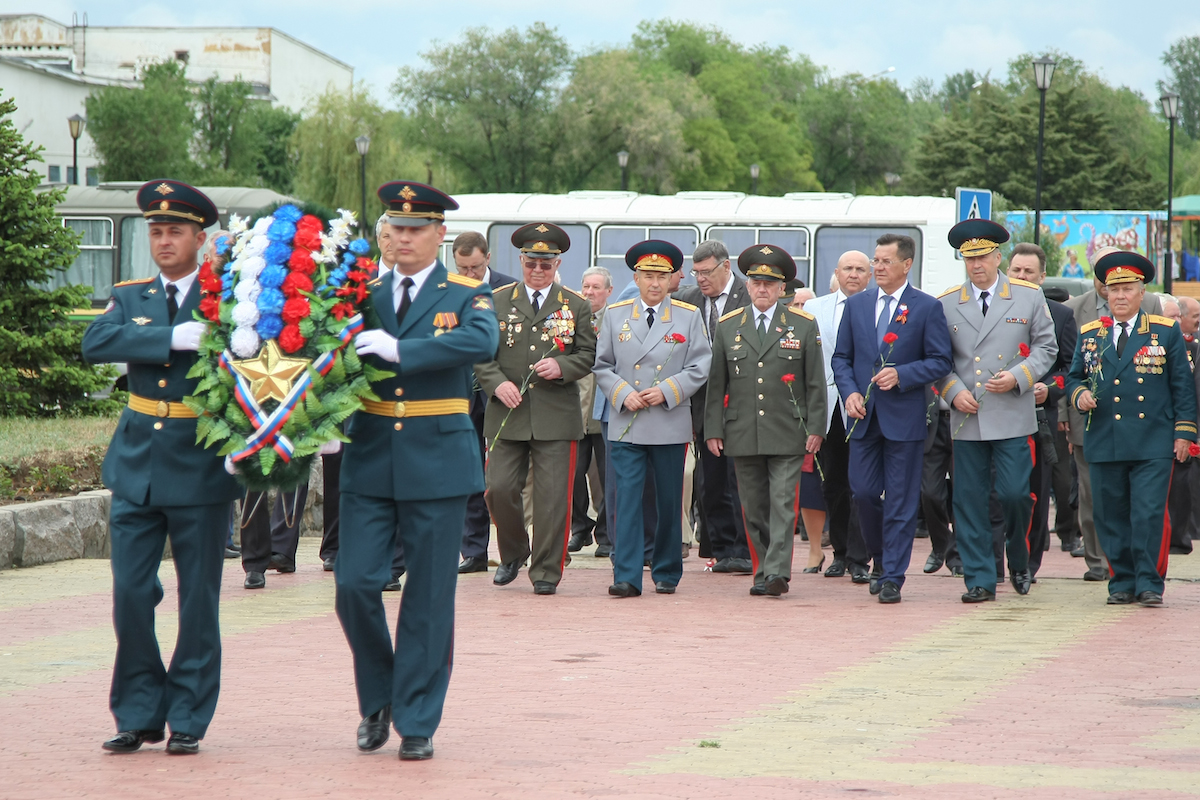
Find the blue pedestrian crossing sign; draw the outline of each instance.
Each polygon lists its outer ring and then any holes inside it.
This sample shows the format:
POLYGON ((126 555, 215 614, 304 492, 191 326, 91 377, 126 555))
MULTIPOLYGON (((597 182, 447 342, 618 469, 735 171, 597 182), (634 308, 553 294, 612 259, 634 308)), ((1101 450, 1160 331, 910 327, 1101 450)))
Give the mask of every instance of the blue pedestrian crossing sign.
POLYGON ((957 212, 957 221, 961 222, 970 219, 991 219, 992 203, 992 190, 957 187, 955 193, 957 212))

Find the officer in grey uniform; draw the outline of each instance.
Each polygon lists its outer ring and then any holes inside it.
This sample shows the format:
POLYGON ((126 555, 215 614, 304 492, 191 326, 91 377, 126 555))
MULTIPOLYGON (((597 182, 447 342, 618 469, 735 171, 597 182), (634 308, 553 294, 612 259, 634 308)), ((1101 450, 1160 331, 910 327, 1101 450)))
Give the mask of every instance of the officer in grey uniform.
MULTIPOLYGON (((955 484, 960 487, 994 487, 1003 510, 1010 579, 1018 594, 1028 594, 1031 582, 1027 539, 1034 502, 1029 489, 1037 428, 1034 385, 1050 368, 1058 354, 1053 322, 1040 286, 1000 274, 1000 244, 1009 239, 1007 229, 989 220, 966 220, 951 228, 948 242, 962 253, 969 281, 940 296, 953 344, 953 370, 941 383, 941 393, 952 409, 955 484)), ((955 491, 954 498, 957 543, 962 557, 967 591, 961 599, 972 604, 995 599, 996 574, 987 501, 979 491, 955 491)))

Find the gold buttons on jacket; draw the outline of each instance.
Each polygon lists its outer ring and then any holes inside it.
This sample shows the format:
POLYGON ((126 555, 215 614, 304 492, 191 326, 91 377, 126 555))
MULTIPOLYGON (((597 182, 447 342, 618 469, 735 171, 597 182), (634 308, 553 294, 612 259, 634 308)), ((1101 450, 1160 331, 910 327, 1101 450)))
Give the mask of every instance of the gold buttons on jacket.
POLYGON ((974 360, 977 362, 978 362, 981 360, 980 357, 976 356, 974 360))
POLYGON ((758 396, 759 401, 764 399, 764 396, 761 392, 758 396))
POLYGON ((980 387, 982 383, 978 382, 976 383, 976 387, 980 387))
POLYGON ((1145 414, 1143 413, 1139 413, 1139 419, 1143 419, 1145 418, 1145 414))
POLYGON ((640 381, 635 380, 634 385, 640 385, 640 381))
POLYGON ((163 428, 163 424, 160 420, 160 422, 155 422, 153 426, 155 430, 160 430, 163 428))
POLYGON ((160 379, 158 382, 158 386, 161 388, 165 388, 167 385, 167 381, 164 379, 160 379))
POLYGON ((1119 420, 1121 419, 1121 415, 1116 413, 1114 418, 1117 420, 1119 420))
POLYGON ((394 425, 394 430, 399 431, 403 429, 403 423, 401 422, 396 422, 394 425))
POLYGON ((531 345, 530 348, 531 351, 536 351, 536 345, 531 345))
POLYGON ((977 368, 976 373, 977 375, 981 375, 981 370, 978 370, 977 368))
POLYGON ((758 383, 762 384, 764 379, 761 377, 758 378, 758 383))
POLYGON ((760 369, 761 368, 764 366, 763 362, 759 361, 757 365, 760 369))
POLYGON ((1138 401, 1140 402, 1144 402, 1144 396, 1140 395, 1138 397, 1138 401))
POLYGON ((1143 382, 1143 378, 1138 377, 1137 382, 1140 384, 1144 383, 1143 382))
POLYGON ((760 409, 759 411, 759 415, 762 416, 766 415, 765 414, 765 411, 760 409))
MULTIPOLYGON (((1120 380, 1118 379, 1114 379, 1114 385, 1120 385, 1120 380)), ((1140 381, 1142 379, 1139 379, 1139 383, 1140 381)))
POLYGON ((395 396, 399 397, 403 396, 404 392, 405 391, 401 388, 396 388, 394 391, 395 396))
POLYGON ((1115 401, 1113 402, 1120 402, 1121 398, 1118 396, 1114 396, 1113 400, 1115 401))
POLYGON ((635 370, 640 370, 641 365, 639 364, 635 364, 635 370))

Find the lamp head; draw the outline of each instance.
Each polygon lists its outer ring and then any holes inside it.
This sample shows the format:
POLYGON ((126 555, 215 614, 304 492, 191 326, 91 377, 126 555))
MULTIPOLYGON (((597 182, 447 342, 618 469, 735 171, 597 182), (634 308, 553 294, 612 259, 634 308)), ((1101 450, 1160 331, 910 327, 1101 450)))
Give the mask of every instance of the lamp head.
POLYGON ((68 119, 70 135, 74 140, 78 140, 82 133, 86 120, 78 114, 72 114, 68 119))
POLYGON ((617 153, 618 166, 622 169, 626 168, 628 164, 629 159, 629 155, 628 151, 622 150, 617 153))
POLYGON ((1033 66, 1035 77, 1035 84, 1040 91, 1045 91, 1049 89, 1054 71, 1056 66, 1056 61, 1048 56, 1044 56, 1033 61, 1033 66))
POLYGON ((1169 120, 1173 120, 1178 119, 1180 94, 1173 92, 1167 92, 1161 96, 1160 101, 1164 116, 1169 120))
POLYGON ((355 144, 359 155, 364 157, 367 155, 371 141, 369 136, 364 134, 355 139, 355 144))

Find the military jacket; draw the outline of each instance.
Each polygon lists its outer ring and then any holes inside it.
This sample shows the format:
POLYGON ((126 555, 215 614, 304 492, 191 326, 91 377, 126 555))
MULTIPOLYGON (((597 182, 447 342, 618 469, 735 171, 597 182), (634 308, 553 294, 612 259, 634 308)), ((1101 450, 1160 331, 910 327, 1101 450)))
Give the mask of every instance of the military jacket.
MULTIPOLYGON (((243 494, 235 479, 225 472, 217 447, 206 449, 196 442, 196 418, 156 417, 126 408, 122 413, 102 466, 103 483, 115 496, 143 506, 187 506, 230 502, 243 494)), ((92 363, 123 362, 128 364, 128 386, 130 393, 156 401, 179 402, 194 391, 199 379, 185 377, 198 358, 196 351, 171 351, 172 326, 168 321, 167 297, 161 277, 116 284, 108 307, 86 329, 82 344, 83 358, 92 363)), ((200 283, 194 280, 176 315, 175 324, 191 321, 199 305, 200 283)))
POLYGON ((545 290, 546 296, 538 311, 534 312, 524 282, 518 282, 495 290, 496 313, 499 329, 499 342, 486 359, 475 365, 476 377, 489 398, 485 413, 484 437, 490 442, 500 432, 500 439, 518 441, 580 440, 584 434, 578 380, 591 373, 596 351, 596 334, 592 325, 590 303, 580 295, 556 282, 545 290), (520 389, 528 377, 529 383, 521 404, 511 411, 495 395, 496 387, 509 380, 520 389), (546 356, 556 359, 562 371, 561 379, 547 381, 534 374, 529 378, 535 364, 546 356), (562 353, 555 347, 555 336, 565 344, 562 353))
POLYGON ((988 314, 984 316, 969 283, 954 288, 940 297, 950 331, 953 353, 953 370, 941 383, 941 394, 951 406, 951 429, 956 440, 989 441, 1028 436, 1037 431, 1036 408, 1032 387, 1053 365, 1058 352, 1052 317, 1040 287, 1033 283, 1009 278, 1001 272, 994 297, 990 298, 988 314), (987 392, 983 387, 993 375, 1002 371, 1009 371, 1017 380, 1016 388, 1004 394, 987 392), (980 404, 977 414, 964 414, 953 407, 953 398, 962 391, 970 391, 980 404), (1020 345, 1028 345, 1029 356, 1020 356, 1020 345))
POLYGON ((375 367, 395 374, 370 386, 381 401, 395 402, 398 413, 389 417, 358 411, 349 418, 346 432, 352 441, 346 445, 341 474, 342 491, 406 501, 465 496, 485 490, 478 436, 466 408, 473 389, 472 364, 495 351, 497 332, 490 286, 474 279, 448 273, 439 260, 412 302, 401 326, 396 323, 392 271, 373 281, 366 320, 398 338, 399 364, 394 364, 372 355, 365 357, 375 367), (401 408, 405 402, 462 400, 462 412, 410 417, 401 408))
POLYGON ((754 325, 755 314, 752 305, 732 311, 722 316, 713 341, 713 359, 707 390, 704 438, 723 438, 726 456, 778 455, 804 455, 808 434, 825 436, 826 386, 822 345, 814 316, 802 310, 791 310, 779 302, 774 312, 765 339, 761 339, 754 325), (781 380, 786 374, 794 378, 790 385, 781 380))
POLYGON ((1092 390, 1097 406, 1091 413, 1080 411, 1085 453, 1089 463, 1144 460, 1173 457, 1174 439, 1197 440, 1197 406, 1195 385, 1180 327, 1172 319, 1139 311, 1135 325, 1121 357, 1116 356, 1116 328, 1104 326, 1100 319, 1083 325, 1067 379, 1068 402, 1078 411, 1078 399, 1084 390, 1092 390))

